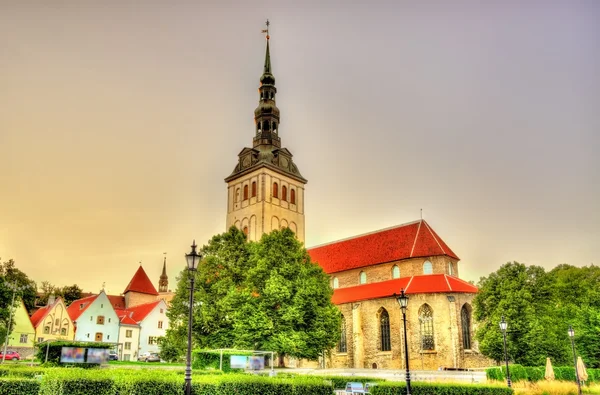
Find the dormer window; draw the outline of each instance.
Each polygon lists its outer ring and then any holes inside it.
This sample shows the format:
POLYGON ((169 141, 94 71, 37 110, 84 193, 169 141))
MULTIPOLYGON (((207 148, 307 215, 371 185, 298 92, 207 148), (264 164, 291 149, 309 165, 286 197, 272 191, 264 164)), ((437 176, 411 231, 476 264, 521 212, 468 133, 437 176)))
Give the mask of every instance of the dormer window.
POLYGON ((79 304, 80 310, 84 308, 84 304, 80 304, 80 306, 79 304))

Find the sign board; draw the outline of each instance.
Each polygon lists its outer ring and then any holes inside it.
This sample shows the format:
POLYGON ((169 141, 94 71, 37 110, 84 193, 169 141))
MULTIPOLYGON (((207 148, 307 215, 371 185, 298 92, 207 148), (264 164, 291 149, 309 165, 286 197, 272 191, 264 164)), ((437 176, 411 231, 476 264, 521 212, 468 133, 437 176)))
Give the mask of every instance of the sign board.
POLYGON ((233 369, 246 369, 248 361, 248 357, 246 356, 238 356, 232 355, 230 358, 230 367, 233 369))

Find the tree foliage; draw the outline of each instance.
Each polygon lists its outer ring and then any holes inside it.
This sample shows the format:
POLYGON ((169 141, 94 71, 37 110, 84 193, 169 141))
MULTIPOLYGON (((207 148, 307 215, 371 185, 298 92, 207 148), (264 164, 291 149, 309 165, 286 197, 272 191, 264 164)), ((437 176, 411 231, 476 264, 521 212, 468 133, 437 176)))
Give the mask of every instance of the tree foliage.
POLYGON ((572 362, 572 354, 570 342, 567 331, 570 324, 575 329, 577 350, 589 367, 600 366, 600 344, 597 340, 600 335, 600 269, 594 266, 579 268, 567 265, 561 265, 549 272, 538 266, 528 266, 514 261, 504 265, 495 272, 486 277, 481 278, 478 284, 479 292, 474 299, 475 318, 480 323, 476 334, 482 354, 498 361, 504 360, 504 355, 501 332, 498 325, 503 315, 508 324, 507 337, 507 353, 510 359, 516 363, 531 366, 539 366, 545 363, 546 357, 550 357, 555 364, 568 364, 572 362))
POLYGON ((69 286, 58 287, 52 284, 48 281, 42 281, 40 284, 40 294, 37 301, 37 305, 43 306, 47 305, 50 295, 54 295, 56 297, 60 297, 67 306, 73 301, 82 298, 83 290, 76 284, 69 286))
POLYGON ((11 259, 4 262, 0 262, 0 344, 4 341, 9 320, 10 320, 11 308, 15 308, 11 304, 14 295, 15 306, 21 298, 29 312, 34 307, 36 294, 36 285, 34 281, 30 280, 25 273, 16 268, 15 261, 11 259))
MULTIPOLYGON (((193 337, 196 345, 205 348, 237 348, 275 351, 280 354, 301 358, 316 359, 325 350, 332 348, 339 337, 340 313, 331 302, 332 290, 327 276, 319 266, 311 261, 309 255, 290 229, 285 229, 263 236, 259 242, 247 242, 244 234, 233 226, 228 232, 213 237, 208 244, 202 248, 203 259, 195 276, 196 286, 193 310, 193 337)), ((184 269, 178 279, 178 288, 168 313, 172 326, 166 337, 176 337, 186 333, 176 326, 187 327, 189 289, 188 274, 184 269)), ((170 344, 176 342, 170 338, 170 344)))

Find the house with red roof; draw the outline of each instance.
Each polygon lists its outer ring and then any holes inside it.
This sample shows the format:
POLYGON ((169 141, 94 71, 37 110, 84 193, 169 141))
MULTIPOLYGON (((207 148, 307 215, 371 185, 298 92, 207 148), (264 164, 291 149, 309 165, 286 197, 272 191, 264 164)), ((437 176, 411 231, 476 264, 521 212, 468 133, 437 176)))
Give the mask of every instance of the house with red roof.
POLYGON ((312 261, 318 263, 330 277, 333 290, 332 300, 339 308, 342 314, 342 330, 340 340, 327 363, 332 367, 404 369, 403 317, 397 298, 402 289, 408 295, 409 301, 406 315, 409 365, 421 369, 436 369, 440 367, 461 368, 488 366, 489 362, 478 353, 477 343, 473 337, 472 300, 477 292, 477 287, 459 278, 459 258, 426 221, 420 220, 310 248, 308 252, 312 261))
MULTIPOLYGON (((169 320, 166 315, 167 309, 167 304, 164 300, 160 299, 152 302, 134 306, 125 311, 127 316, 124 317, 122 326, 133 326, 133 322, 139 326, 139 341, 137 349, 132 355, 132 360, 147 352, 159 352, 159 340, 166 335, 166 331, 169 326, 169 320)), ((126 349, 127 338, 126 336, 122 338, 124 345, 124 354, 126 349)))
POLYGON ((63 301, 60 297, 56 298, 52 294, 46 306, 40 308, 30 317, 31 323, 35 329, 35 338, 37 343, 49 340, 73 340, 74 336, 74 325, 67 311, 67 309, 63 301))
POLYGON ((69 306, 67 310, 70 317, 76 326, 74 339, 78 341, 91 341, 111 343, 115 343, 118 341, 119 329, 119 319, 106 293, 102 290, 99 294, 93 295, 73 301, 69 306))

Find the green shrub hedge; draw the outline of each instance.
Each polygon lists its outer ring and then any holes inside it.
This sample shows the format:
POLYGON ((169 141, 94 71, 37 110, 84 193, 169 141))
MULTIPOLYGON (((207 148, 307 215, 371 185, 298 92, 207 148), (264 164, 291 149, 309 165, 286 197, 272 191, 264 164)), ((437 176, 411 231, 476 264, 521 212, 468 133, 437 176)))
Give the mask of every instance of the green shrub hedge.
POLYGON ((386 380, 381 378, 376 378, 364 376, 318 376, 323 379, 331 382, 334 389, 345 389, 346 383, 351 382, 361 382, 363 385, 369 382, 373 383, 377 382, 378 383, 386 380))
MULTIPOLYGON (((545 379, 545 367, 525 367, 521 365, 516 364, 512 365, 509 365, 511 381, 532 381, 530 382, 540 381, 545 379)), ((556 380, 571 381, 575 381, 575 367, 561 367, 553 366, 554 375, 556 380)), ((491 380, 506 381, 506 369, 505 365, 500 367, 494 367, 486 369, 486 377, 491 380)), ((588 376, 587 382, 600 382, 600 369, 586 369, 588 376)))
MULTIPOLYGON (((479 385, 467 384, 463 385, 453 384, 440 384, 418 383, 413 383, 411 387, 413 395, 509 395, 513 394, 513 390, 505 387, 486 385, 479 385)), ((406 394, 406 384, 398 382, 387 382, 378 384, 371 389, 371 394, 376 395, 402 395, 406 394)))
POLYGON ((14 377, 2 377, 0 380, 0 394, 7 395, 38 395, 40 387, 40 381, 35 379, 22 378, 14 377))
POLYGON ((39 375, 44 374, 47 370, 46 368, 36 367, 21 366, 17 367, 0 366, 0 377, 12 377, 33 378, 39 375))

